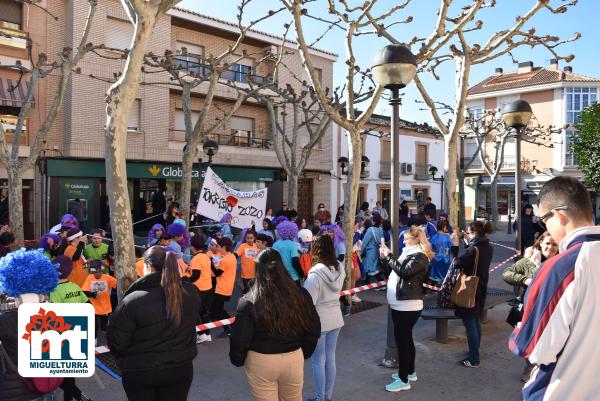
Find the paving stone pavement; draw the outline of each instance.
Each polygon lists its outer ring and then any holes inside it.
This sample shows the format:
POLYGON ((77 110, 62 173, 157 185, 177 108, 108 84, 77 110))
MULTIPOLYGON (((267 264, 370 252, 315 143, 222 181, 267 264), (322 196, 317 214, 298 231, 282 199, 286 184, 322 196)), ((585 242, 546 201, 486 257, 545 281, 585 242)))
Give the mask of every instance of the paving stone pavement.
MULTIPOLYGON (((481 368, 469 369, 456 365, 456 361, 463 358, 467 349, 465 332, 460 320, 451 320, 449 324, 450 341, 446 345, 435 342, 435 322, 419 320, 414 331, 417 351, 416 368, 419 379, 411 390, 399 393, 387 393, 383 387, 391 381, 390 376, 394 370, 377 366, 383 355, 386 338, 387 307, 383 305, 348 317, 340 334, 337 351, 337 375, 333 400, 338 401, 403 400, 418 401, 430 400, 451 401, 465 400, 514 401, 521 399, 519 378, 524 361, 508 352, 507 341, 511 329, 504 321, 509 309, 508 305, 497 306, 488 313, 488 322, 484 324, 481 351, 481 368)), ((216 339, 211 342, 198 345, 198 355, 194 361, 194 378, 188 400, 193 401, 243 401, 251 399, 243 370, 230 364, 228 357, 228 339, 216 339)), ((83 391, 95 400, 126 400, 121 384, 97 368, 97 378, 76 379, 83 391)), ((304 398, 314 397, 310 361, 305 362, 304 398)), ((385 303, 385 293, 371 290, 360 296, 375 302, 385 303)), ((490 287, 508 288, 501 280, 501 269, 491 274, 490 287)), ((509 250, 495 247, 494 264, 512 255, 509 250)), ((213 334, 220 333, 218 328, 213 334)))

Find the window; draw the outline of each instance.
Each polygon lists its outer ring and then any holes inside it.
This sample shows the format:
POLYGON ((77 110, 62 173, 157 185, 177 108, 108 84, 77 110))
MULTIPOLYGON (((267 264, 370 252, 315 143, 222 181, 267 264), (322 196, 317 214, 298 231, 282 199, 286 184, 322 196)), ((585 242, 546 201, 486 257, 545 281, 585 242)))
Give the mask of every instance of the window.
POLYGON ((254 138, 254 119, 244 117, 234 116, 230 118, 231 134, 231 138, 234 145, 241 146, 251 146, 254 138))
POLYGON ((209 69, 203 65, 204 48, 201 46, 178 41, 176 45, 176 56, 174 61, 175 65, 187 70, 192 73, 195 73, 201 75, 208 75, 209 69))
MULTIPOLYGON (((186 130, 183 110, 179 109, 175 111, 175 125, 174 129, 177 131, 181 131, 185 132, 186 130)), ((196 111, 192 111, 192 123, 194 127, 199 117, 200 113, 196 111)))
POLYGON ((6 28, 16 30, 21 30, 22 24, 22 3, 14 0, 0 0, 0 28, 6 28))
MULTIPOLYGON (((463 165, 466 166, 470 161, 472 157, 476 154, 478 147, 477 143, 475 139, 465 139, 464 144, 463 165)), ((468 168, 482 168, 481 162, 477 155, 468 168)))
POLYGON ((133 33, 133 26, 130 21, 111 18, 107 18, 106 33, 106 39, 105 43, 107 47, 119 49, 129 49, 132 41, 133 33))
POLYGON ((223 72, 221 76, 222 79, 246 83, 248 75, 252 75, 252 66, 245 64, 240 63, 236 63, 228 70, 223 72))
MULTIPOLYGON (((573 124, 578 122, 582 110, 591 105, 597 102, 598 98, 597 88, 565 88, 565 122, 568 124, 573 124)), ((570 144, 570 138, 572 135, 576 135, 576 131, 572 128, 565 130, 565 146, 564 150, 565 156, 564 166, 576 166, 576 160, 570 144)))
POLYGON ((504 149, 504 155, 502 163, 501 168, 508 169, 514 169, 516 165, 516 144, 514 138, 510 138, 505 142, 504 149))
POLYGON ((472 108, 468 108, 467 112, 470 119, 474 122, 473 126, 477 127, 481 127, 483 124, 484 109, 483 107, 470 107, 472 108))
POLYGON ((137 132, 141 131, 140 127, 141 113, 141 99, 135 99, 129 111, 128 116, 128 131, 137 132))

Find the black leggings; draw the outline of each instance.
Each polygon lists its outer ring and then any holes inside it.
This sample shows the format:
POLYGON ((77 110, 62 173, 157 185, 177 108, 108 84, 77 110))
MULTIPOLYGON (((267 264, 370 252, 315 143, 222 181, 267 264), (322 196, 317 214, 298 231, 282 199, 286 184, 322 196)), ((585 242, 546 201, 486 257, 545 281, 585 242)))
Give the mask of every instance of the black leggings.
POLYGON ((193 378, 193 366, 191 361, 182 366, 143 371, 123 372, 122 383, 128 399, 128 401, 186 401, 187 397, 193 378))
MULTIPOLYGON (((210 316, 212 320, 221 320, 230 318, 230 317, 224 308, 225 303, 230 299, 230 296, 226 296, 221 294, 217 294, 215 293, 213 298, 210 316)), ((223 326, 225 331, 229 331, 231 326, 223 326)))
POLYGON ((392 309, 392 317, 394 325, 394 334, 396 341, 398 352, 398 370, 399 378, 406 383, 408 379, 408 375, 415 372, 415 349, 412 330, 418 319, 421 314, 421 310, 417 311, 398 311, 392 309))
MULTIPOLYGON (((201 304, 198 321, 198 323, 210 323, 210 314, 211 306, 214 294, 214 289, 204 291, 199 291, 200 296, 201 304)), ((203 334, 209 334, 209 330, 205 330, 200 333, 203 334)))

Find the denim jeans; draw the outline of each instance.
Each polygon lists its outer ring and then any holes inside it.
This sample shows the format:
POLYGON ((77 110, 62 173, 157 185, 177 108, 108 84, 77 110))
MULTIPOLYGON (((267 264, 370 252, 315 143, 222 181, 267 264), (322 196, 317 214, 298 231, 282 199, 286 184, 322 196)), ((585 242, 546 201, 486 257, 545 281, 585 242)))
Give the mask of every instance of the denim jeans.
POLYGON ((336 371, 335 355, 337 340, 341 328, 336 329, 321 333, 315 350, 311 358, 312 369, 314 385, 316 390, 316 400, 321 401, 332 398, 332 395, 335 381, 336 371))
POLYGON ((470 362, 475 363, 480 363, 479 352, 481 338, 481 319, 477 317, 472 318, 463 318, 463 324, 465 327, 466 331, 469 350, 469 358, 470 362))

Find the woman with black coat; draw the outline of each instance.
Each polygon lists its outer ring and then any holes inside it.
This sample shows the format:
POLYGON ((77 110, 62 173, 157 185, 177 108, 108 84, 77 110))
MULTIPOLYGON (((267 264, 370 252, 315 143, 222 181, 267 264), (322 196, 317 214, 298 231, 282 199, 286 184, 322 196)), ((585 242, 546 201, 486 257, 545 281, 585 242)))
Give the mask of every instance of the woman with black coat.
POLYGON ((414 224, 403 233, 404 246, 399 258, 395 259, 386 245, 382 243, 380 247, 380 255, 384 269, 391 270, 387 285, 387 299, 391 309, 395 338, 398 350, 398 373, 391 376, 395 380, 384 388, 388 391, 395 392, 411 389, 410 381, 417 381, 417 376, 415 370, 415 357, 416 353, 412 333, 413 328, 423 309, 423 283, 428 276, 429 262, 434 256, 424 230, 414 224))
POLYGON ((471 368, 478 367, 480 363, 479 355, 479 351, 481 339, 481 320, 483 316, 485 306, 490 265, 493 255, 493 249, 486 235, 494 231, 490 222, 473 221, 468 226, 465 236, 465 241, 469 241, 465 246, 465 252, 459 256, 458 237, 454 234, 452 235, 453 245, 451 250, 456 259, 454 262, 456 269, 461 269, 464 274, 469 275, 473 275, 475 271, 479 279, 475 302, 475 306, 471 308, 456 307, 455 311, 455 315, 461 318, 465 327, 469 349, 469 357, 460 361, 460 365, 471 368), (478 251, 478 261, 476 266, 476 247, 478 251))
POLYGON ((195 325, 200 309, 200 301, 198 291, 191 282, 181 280, 176 255, 160 246, 153 246, 144 253, 144 276, 137 280, 126 292, 123 300, 111 315, 107 332, 108 345, 122 371, 123 386, 129 401, 147 401, 151 400, 180 401, 186 400, 193 376, 192 361, 197 354, 195 325))
POLYGON ((230 361, 236 366, 245 366, 246 376, 253 398, 262 401, 298 401, 302 399, 304 359, 310 358, 314 351, 321 333, 321 323, 310 294, 306 289, 297 287, 284 267, 279 253, 270 247, 259 253, 255 259, 256 275, 255 282, 248 293, 240 299, 230 338, 230 361))

